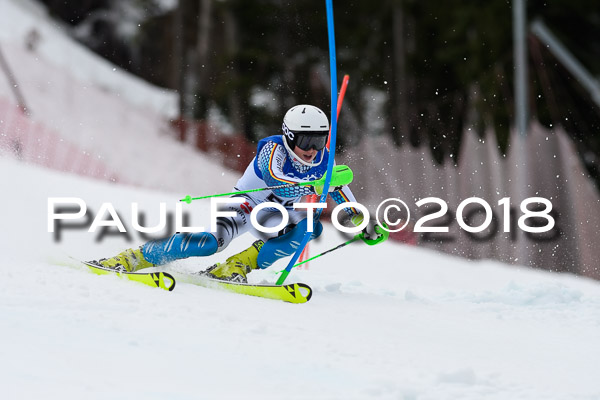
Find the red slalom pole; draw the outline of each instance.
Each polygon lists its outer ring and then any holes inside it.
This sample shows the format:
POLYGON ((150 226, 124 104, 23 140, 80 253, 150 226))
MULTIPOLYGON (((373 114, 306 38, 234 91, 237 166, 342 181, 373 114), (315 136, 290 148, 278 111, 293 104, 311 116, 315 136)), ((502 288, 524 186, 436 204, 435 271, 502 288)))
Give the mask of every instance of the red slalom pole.
MULTIPOLYGON (((338 95, 338 99, 336 115, 338 121, 342 105, 345 95, 346 91, 349 81, 350 77, 346 74, 343 78, 339 94, 338 95)), ((330 135, 326 146, 327 146, 328 150, 330 146, 330 135)))
MULTIPOLYGON (((343 78, 339 94, 338 95, 337 112, 336 110, 337 120, 338 120, 348 84, 350 76, 347 73, 343 78)), ((303 269, 308 269, 309 248, 310 244, 308 242, 301 254, 299 260, 301 264, 304 263, 303 269)), ((310 203, 314 203, 318 201, 318 195, 310 195, 308 201, 310 203)), ((330 137, 329 135, 326 147, 329 149, 330 145, 330 137)))

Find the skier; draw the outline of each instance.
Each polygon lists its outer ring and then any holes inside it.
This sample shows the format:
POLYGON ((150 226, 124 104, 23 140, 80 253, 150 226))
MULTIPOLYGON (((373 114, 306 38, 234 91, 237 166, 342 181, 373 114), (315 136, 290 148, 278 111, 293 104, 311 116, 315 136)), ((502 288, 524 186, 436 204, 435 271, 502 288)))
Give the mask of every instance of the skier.
MULTIPOLYGON (((238 205, 233 203, 224 208, 237 214, 232 217, 217 217, 217 232, 177 233, 166 239, 151 241, 136 249, 128 249, 114 257, 97 261, 102 266, 121 271, 131 272, 194 256, 210 256, 225 249, 235 237, 249 231, 259 237, 249 248, 228 258, 225 263, 217 263, 202 273, 215 279, 246 283, 248 272, 258 268, 267 268, 279 259, 294 254, 307 230, 306 210, 294 210, 292 205, 300 201, 302 196, 314 194, 321 195, 324 187, 317 186, 298 186, 241 194, 245 201, 238 205), (250 213, 254 207, 264 202, 277 202, 288 210, 289 220, 288 225, 278 233, 266 234, 255 229, 250 222, 250 213)), ((260 140, 257 147, 257 154, 233 189, 239 191, 316 180, 324 176, 327 170, 329 151, 326 147, 329 133, 329 121, 323 111, 313 105, 297 105, 288 110, 283 119, 283 135, 275 135, 260 140)), ((376 223, 369 223, 362 238, 370 244, 387 239, 388 232, 376 223)), ((281 213, 274 208, 265 208, 259 212, 261 226, 272 227, 279 225, 283 218, 281 213)), ((356 201, 349 187, 345 186, 330 188, 330 196, 339 204, 356 201)), ((352 206, 344 209, 355 226, 359 226, 364 220, 363 214, 352 206)), ((314 239, 322 233, 323 225, 317 221, 310 239, 314 239)))

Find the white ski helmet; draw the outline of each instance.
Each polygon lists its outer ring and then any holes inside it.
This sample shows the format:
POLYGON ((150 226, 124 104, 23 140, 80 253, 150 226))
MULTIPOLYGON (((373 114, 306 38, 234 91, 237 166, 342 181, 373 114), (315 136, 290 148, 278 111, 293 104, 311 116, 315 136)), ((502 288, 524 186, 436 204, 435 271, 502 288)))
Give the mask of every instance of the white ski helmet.
POLYGON ((327 117, 323 111, 317 107, 310 105, 296 105, 287 111, 284 117, 282 128, 285 139, 291 151, 297 146, 303 150, 308 150, 312 148, 318 151, 323 149, 326 145, 329 133, 329 122, 327 117))

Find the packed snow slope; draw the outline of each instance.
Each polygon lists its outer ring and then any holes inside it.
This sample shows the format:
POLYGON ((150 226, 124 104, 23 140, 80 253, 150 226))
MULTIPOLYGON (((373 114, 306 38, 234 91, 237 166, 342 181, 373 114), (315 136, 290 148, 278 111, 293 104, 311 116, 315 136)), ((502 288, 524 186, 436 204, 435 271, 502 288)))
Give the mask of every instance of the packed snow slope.
MULTIPOLYGON (((219 164, 194 150, 194 145, 174 141, 175 131, 168 121, 178 115, 178 95, 173 91, 154 86, 106 61, 69 37, 64 30, 38 2, 31 0, 0 0, 0 49, 16 80, 16 84, 25 99, 30 120, 37 124, 30 128, 13 125, 14 116, 0 114, 0 136, 5 129, 22 130, 23 137, 18 144, 26 152, 34 140, 43 140, 47 130, 60 136, 60 140, 76 146, 79 151, 105 163, 109 170, 115 172, 117 180, 143 187, 160 188, 164 190, 201 189, 205 183, 216 175, 234 176, 230 172, 214 165, 219 164)), ((0 100, 16 104, 14 89, 4 73, 0 71, 0 100)), ((36 156, 59 169, 65 164, 54 159, 53 142, 36 156)), ((106 179, 111 179, 114 173, 109 173, 106 179)), ((75 164, 80 158, 73 156, 75 164)), ((189 135, 189 140, 193 142, 193 135, 189 135)))
MULTIPOLYGON (((97 213, 102 202, 111 202, 120 213, 126 227, 131 228, 130 205, 136 201, 147 214, 146 226, 156 225, 159 202, 166 202, 169 210, 185 193, 165 193, 140 190, 42 170, 4 156, 0 156, 1 229, 0 354, 0 386, 3 399, 398 399, 600 399, 600 283, 585 279, 488 262, 469 262, 413 247, 389 243, 373 247, 356 243, 311 263, 310 269, 292 272, 289 281, 303 281, 316 290, 310 302, 298 305, 216 291, 179 282, 173 293, 109 276, 96 276, 69 261, 68 255, 86 259, 104 257, 142 242, 138 234, 131 231, 131 243, 112 235, 97 242, 97 235, 84 229, 63 231, 59 243, 47 231, 48 197, 79 197, 85 201, 90 212, 97 213)), ((181 270, 198 269, 249 245, 252 237, 244 236, 217 258, 190 260, 169 266, 181 270)), ((328 226, 322 240, 312 246, 313 254, 342 242, 343 237, 328 226)), ((253 282, 274 281, 284 263, 250 275, 253 282)), ((208 209, 208 203, 191 204, 192 222, 202 224, 208 209)))

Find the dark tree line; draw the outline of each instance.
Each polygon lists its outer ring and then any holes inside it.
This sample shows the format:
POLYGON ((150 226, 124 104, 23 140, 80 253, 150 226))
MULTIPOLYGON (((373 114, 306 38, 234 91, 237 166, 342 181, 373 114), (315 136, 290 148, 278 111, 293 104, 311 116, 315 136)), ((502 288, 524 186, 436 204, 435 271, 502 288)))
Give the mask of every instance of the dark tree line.
MULTIPOLYGON (((175 8, 165 9, 158 0, 137 0, 126 2, 115 0, 44 0, 51 12, 75 28, 87 24, 88 35, 78 35, 79 39, 111 61, 156 84, 179 90, 182 95, 181 110, 183 117, 204 119, 210 107, 219 107, 236 130, 253 140, 278 131, 282 114, 295 102, 310 102, 329 108, 328 47, 324 1, 240 0, 179 0, 175 8), (129 4, 131 17, 139 28, 134 35, 120 35, 120 27, 127 18, 123 3, 129 4), (261 93, 268 104, 255 102, 261 93)), ((340 142, 342 146, 358 143, 363 135, 388 134, 400 145, 429 146, 437 162, 456 162, 464 126, 472 126, 481 136, 488 127, 495 129, 501 152, 505 152, 514 118, 512 4, 506 0, 491 0, 484 3, 453 0, 334 1, 338 67, 338 75, 349 74, 351 79, 340 124, 340 142), (372 107, 374 93, 384 95, 381 108, 372 107)), ((600 131, 600 110, 589 94, 533 34, 529 34, 529 101, 531 116, 547 126, 563 126, 574 138, 590 173, 599 181, 600 131)), ((527 19, 541 18, 588 70, 600 76, 600 3, 594 0, 528 0, 527 19)))

